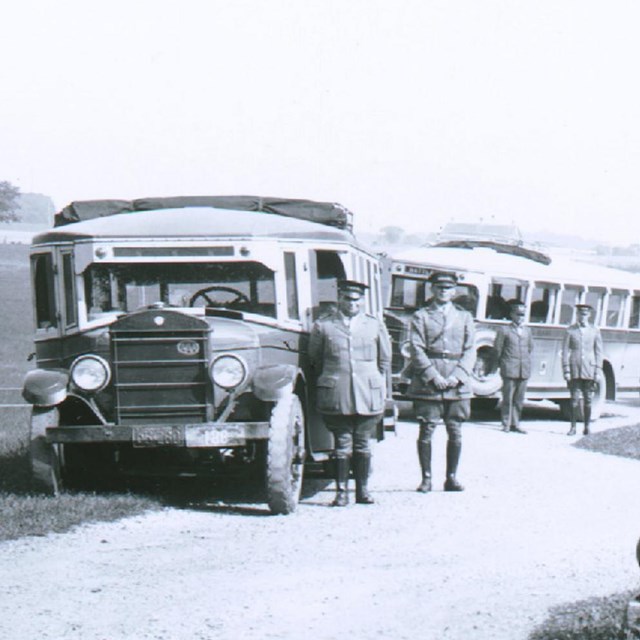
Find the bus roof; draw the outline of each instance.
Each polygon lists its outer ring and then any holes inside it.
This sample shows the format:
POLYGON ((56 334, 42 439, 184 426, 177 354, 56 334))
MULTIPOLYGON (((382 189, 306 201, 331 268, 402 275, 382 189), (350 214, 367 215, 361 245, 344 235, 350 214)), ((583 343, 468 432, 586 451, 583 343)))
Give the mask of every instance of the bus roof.
POLYGON ((35 245, 56 242, 93 239, 133 239, 188 238, 192 239, 249 238, 279 238, 345 242, 354 243, 354 237, 349 231, 328 225, 271 213, 194 206, 187 208, 164 208, 145 211, 125 212, 85 220, 54 228, 35 236, 31 243, 35 245))
POLYGON ((481 273, 498 276, 533 280, 550 283, 559 282, 570 284, 584 284, 611 287, 640 289, 640 274, 634 273, 575 260, 559 255, 551 256, 551 262, 547 264, 521 256, 501 252, 485 247, 464 248, 439 246, 431 246, 409 249, 391 256, 393 261, 429 266, 435 269, 481 273))
POLYGON ((132 200, 120 200, 110 199, 79 201, 72 202, 55 215, 54 226, 58 227, 100 217, 104 217, 122 213, 167 209, 187 209, 193 207, 210 207, 216 209, 263 212, 312 221, 352 231, 353 227, 353 214, 343 206, 337 203, 297 199, 254 196, 231 195, 227 196, 183 196, 144 198, 132 200))

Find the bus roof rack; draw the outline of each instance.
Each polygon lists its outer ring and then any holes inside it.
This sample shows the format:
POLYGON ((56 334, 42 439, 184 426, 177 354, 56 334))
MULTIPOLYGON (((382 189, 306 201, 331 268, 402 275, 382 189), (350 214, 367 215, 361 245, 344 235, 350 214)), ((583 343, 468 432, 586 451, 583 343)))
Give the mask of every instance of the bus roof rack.
POLYGON ((482 223, 447 223, 438 236, 438 240, 432 246, 462 248, 474 248, 478 247, 489 248, 499 253, 503 253, 523 257, 547 265, 551 263, 551 257, 539 249, 525 245, 519 228, 514 225, 506 225, 482 223))
POLYGON ((523 245, 514 245, 486 240, 451 240, 447 241, 438 242, 430 246, 461 248, 468 248, 470 249, 482 247, 492 249, 498 253, 502 253, 522 257, 547 265, 552 263, 550 256, 539 250, 527 247, 523 245))
POLYGON ((353 213, 338 203, 317 202, 309 200, 251 196, 178 196, 172 197, 143 198, 132 200, 105 199, 99 200, 73 201, 54 216, 54 228, 74 223, 117 214, 164 209, 176 209, 194 207, 207 207, 222 209, 262 212, 297 218, 339 228, 351 232, 353 231, 353 213))

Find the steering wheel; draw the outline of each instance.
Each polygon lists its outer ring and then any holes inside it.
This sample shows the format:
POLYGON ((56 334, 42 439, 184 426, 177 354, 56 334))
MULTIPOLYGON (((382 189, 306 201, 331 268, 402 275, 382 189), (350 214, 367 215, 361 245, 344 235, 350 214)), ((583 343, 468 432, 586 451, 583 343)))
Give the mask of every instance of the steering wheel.
POLYGON ((201 297, 205 300, 208 306, 231 306, 240 303, 250 304, 250 299, 241 291, 232 287, 214 285, 210 287, 206 287, 197 291, 189 300, 189 306, 193 307, 196 300, 201 297), (225 303, 216 302, 210 298, 207 294, 213 291, 220 291, 235 294, 236 297, 225 303))

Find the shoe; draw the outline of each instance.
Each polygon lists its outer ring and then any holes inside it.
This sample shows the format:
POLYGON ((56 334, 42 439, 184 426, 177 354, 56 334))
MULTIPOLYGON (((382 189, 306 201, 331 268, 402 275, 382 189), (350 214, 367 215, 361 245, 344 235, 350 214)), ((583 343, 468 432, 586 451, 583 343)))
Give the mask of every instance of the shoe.
POLYGON ((587 427, 585 427, 583 431, 583 435, 590 435, 590 429, 587 427))
POLYGON ((525 434, 528 432, 518 426, 512 426, 511 429, 511 431, 516 433, 525 434))
POLYGON ((464 486, 459 483, 455 477, 450 477, 445 480, 444 486, 444 491, 451 492, 459 492, 464 491, 464 486))
POLYGON ((511 429, 507 426, 503 425, 501 429, 501 431, 508 433, 510 430, 511 429))
POLYGON ((372 498, 370 494, 366 493, 359 495, 356 496, 356 498, 355 502, 358 504, 363 504, 368 505, 375 504, 375 500, 372 498))
POLYGON ((422 481, 416 490, 417 492, 426 493, 430 492, 432 488, 431 478, 429 477, 424 477, 422 481))
POLYGON ((567 431, 567 436, 572 436, 576 435, 576 429, 573 425, 573 428, 572 426, 568 432, 567 431))
POLYGON ((344 507, 348 505, 348 493, 345 491, 338 491, 334 500, 330 506, 337 507, 344 507))

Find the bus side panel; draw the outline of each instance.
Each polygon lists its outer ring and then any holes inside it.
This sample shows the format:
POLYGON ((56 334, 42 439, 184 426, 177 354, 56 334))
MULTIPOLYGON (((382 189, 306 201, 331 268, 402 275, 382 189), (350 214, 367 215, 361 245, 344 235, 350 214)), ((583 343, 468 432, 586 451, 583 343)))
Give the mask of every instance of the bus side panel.
POLYGON ((528 396, 533 398, 542 397, 550 398, 556 396, 552 390, 561 387, 564 392, 566 388, 563 376, 561 356, 563 332, 558 330, 532 324, 530 326, 534 341, 532 357, 531 377, 528 386, 528 396))

